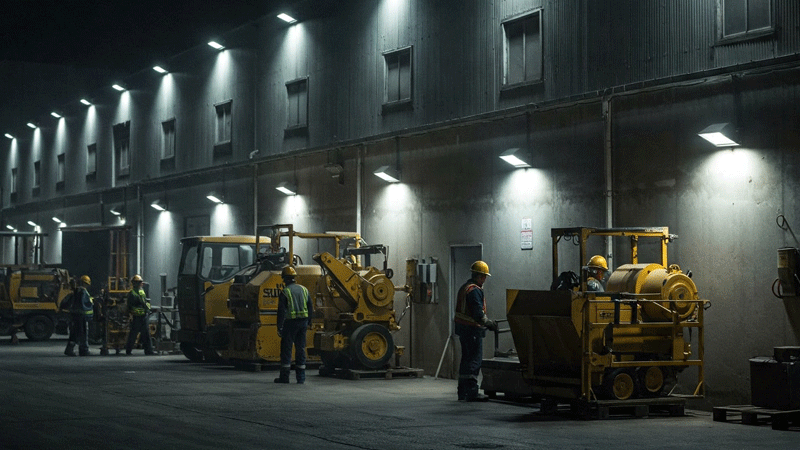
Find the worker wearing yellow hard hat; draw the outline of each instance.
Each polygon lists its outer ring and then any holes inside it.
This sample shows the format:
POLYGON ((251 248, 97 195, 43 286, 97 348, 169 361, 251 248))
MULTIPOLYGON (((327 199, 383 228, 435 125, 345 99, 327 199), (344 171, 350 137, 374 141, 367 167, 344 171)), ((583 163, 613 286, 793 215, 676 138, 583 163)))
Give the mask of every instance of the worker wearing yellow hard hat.
POLYGON ((136 339, 140 334, 140 341, 146 355, 150 355, 154 354, 151 341, 147 319, 151 309, 151 304, 145 292, 142 288, 143 280, 141 276, 137 274, 131 280, 132 288, 129 292, 126 299, 127 305, 132 318, 126 346, 126 355, 131 355, 136 339))
POLYGON ((497 331, 497 323, 486 316, 486 304, 482 285, 491 274, 487 263, 479 260, 474 262, 471 267, 471 278, 461 286, 457 293, 455 315, 454 320, 455 332, 459 337, 461 348, 461 359, 459 368, 458 401, 485 401, 489 398, 478 392, 478 377, 482 363, 482 344, 486 329, 497 331))
POLYGON ((608 270, 608 265, 606 259, 600 255, 594 255, 590 260, 586 267, 587 277, 587 291, 599 292, 605 290, 603 283, 606 274, 608 270))

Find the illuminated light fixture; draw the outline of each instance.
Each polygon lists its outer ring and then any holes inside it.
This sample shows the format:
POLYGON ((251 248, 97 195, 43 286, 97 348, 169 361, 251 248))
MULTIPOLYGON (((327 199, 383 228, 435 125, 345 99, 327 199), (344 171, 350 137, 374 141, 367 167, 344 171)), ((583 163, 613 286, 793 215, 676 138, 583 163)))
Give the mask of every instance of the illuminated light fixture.
POLYGON ((735 140, 735 131, 730 123, 716 123, 718 124, 713 124, 707 127, 697 134, 717 147, 732 147, 740 145, 735 140))
POLYGON ((296 19, 284 13, 282 13, 277 15, 278 18, 290 24, 296 23, 297 21, 296 19))
POLYGON ((8 224, 7 223, 6 227, 8 230, 15 231, 15 229, 12 225, 8 224))
POLYGON ((388 166, 383 166, 376 170, 374 174, 385 181, 392 183, 400 182, 400 176, 399 171, 394 168, 387 165, 388 166))
POLYGON ((9 139, 14 139, 14 136, 8 133, 5 133, 5 137, 9 139))
POLYGON ((58 217, 54 216, 53 215, 52 220, 55 222, 61 224, 62 222, 58 217))
POLYGON ((123 84, 119 83, 116 83, 112 85, 112 88, 120 92, 122 92, 126 90, 126 88, 123 84))
POLYGON ((66 227, 67 225, 67 224, 61 221, 61 220, 54 216, 52 219, 54 222, 58 223, 58 227, 61 228, 66 227))
POLYGON ((532 166, 519 157, 524 152, 519 148, 511 148, 502 153, 499 157, 516 168, 527 168, 532 166))
POLYGON ((28 122, 27 125, 29 127, 33 129, 39 128, 38 127, 38 125, 32 122, 28 122))
POLYGON ((296 195, 297 191, 297 187, 287 182, 282 182, 275 188, 279 191, 283 193, 288 196, 296 195))
POLYGON ((150 206, 155 209, 159 211, 166 211, 166 205, 164 201, 160 199, 157 199, 152 202, 150 206))
POLYGON ((162 67, 158 65, 157 65, 153 67, 153 70, 161 74, 165 74, 169 72, 168 71, 162 67))
POLYGON ((221 50, 225 49, 224 45, 212 40, 213 41, 209 41, 208 44, 210 46, 216 50, 221 50))
POLYGON ((83 104, 87 106, 91 106, 92 104, 89 100, 85 98, 81 98, 80 101, 83 104))
POLYGON ((38 227, 38 225, 32 221, 28 220, 30 221, 27 221, 28 224, 33 227, 38 227))
POLYGON ((50 113, 51 116, 58 119, 62 118, 62 115, 55 111, 54 111, 50 113))
POLYGON ((120 207, 114 207, 110 209, 110 213, 116 216, 120 216, 123 215, 124 211, 124 208, 120 207))
POLYGON ((208 196, 207 194, 207 199, 215 203, 219 204, 223 204, 224 202, 221 195, 219 195, 215 192, 212 191, 208 196))

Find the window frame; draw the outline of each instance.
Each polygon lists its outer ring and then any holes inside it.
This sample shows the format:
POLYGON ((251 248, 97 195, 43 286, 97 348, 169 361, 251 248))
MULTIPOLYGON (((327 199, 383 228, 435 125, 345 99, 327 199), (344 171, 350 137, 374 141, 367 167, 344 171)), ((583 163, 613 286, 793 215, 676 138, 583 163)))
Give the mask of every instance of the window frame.
POLYGON ((66 168, 65 153, 61 153, 57 155, 56 176, 56 186, 55 184, 56 191, 60 191, 64 189, 65 185, 66 168))
POLYGON ((172 169, 175 167, 176 149, 177 145, 176 128, 176 118, 172 117, 161 122, 161 129, 162 133, 160 155, 161 169, 172 169), (167 150, 171 147, 171 152, 168 156, 167 150))
MULTIPOLYGON (((543 85, 545 77, 544 56, 543 10, 543 8, 536 8, 503 19, 500 24, 503 45, 501 59, 501 93, 517 90, 521 88, 528 88, 534 86, 543 85), (538 42, 537 46, 538 56, 538 78, 533 78, 527 79, 524 74, 522 81, 511 83, 509 81, 509 74, 510 48, 508 28, 509 26, 528 21, 529 20, 535 20, 538 28, 538 42)), ((522 56, 527 55, 528 44, 525 42, 522 49, 522 56)), ((523 62, 523 70, 526 70, 527 65, 523 62)), ((522 35, 523 39, 527 34, 523 31, 522 35)))
POLYGON ((287 119, 285 131, 283 136, 288 137, 299 135, 306 135, 308 131, 309 121, 309 94, 310 88, 308 76, 288 81, 285 83, 287 95, 287 111, 286 115, 287 119), (296 99, 297 107, 293 109, 292 106, 293 102, 292 87, 305 85, 304 91, 297 91, 297 97, 296 99), (296 122, 291 120, 293 111, 296 113, 297 118, 296 122), (298 95, 303 92, 305 93, 305 101, 298 95))
POLYGON ((114 141, 114 149, 116 160, 117 178, 126 178, 130 176, 132 160, 132 156, 130 138, 130 121, 125 121, 117 124, 113 125, 112 133, 114 141))
POLYGON ((414 86, 414 58, 413 45, 410 45, 389 50, 382 52, 382 56, 384 72, 384 81, 383 94, 382 113, 386 113, 401 110, 409 110, 413 109, 414 86), (390 63, 389 58, 404 56, 406 53, 408 57, 408 78, 407 83, 408 97, 401 97, 401 93, 403 89, 402 70, 398 65, 397 90, 397 100, 390 96, 390 63))
MULTIPOLYGON (((776 32, 775 17, 775 4, 774 0, 765 0, 769 2, 769 26, 751 30, 747 29, 749 25, 745 23, 745 31, 728 35, 725 31, 726 24, 725 13, 725 2, 731 0, 717 0, 717 44, 724 45, 774 36, 776 32)), ((747 15, 749 11, 748 5, 751 0, 736 0, 745 3, 744 13, 747 15)), ((744 21, 747 22, 747 16, 744 21)))
POLYGON ((11 167, 10 190, 10 202, 16 202, 18 198, 18 193, 19 173, 17 167, 11 167))
POLYGON ((230 155, 232 154, 233 126, 232 113, 232 98, 224 101, 214 104, 214 139, 213 156, 216 157, 230 155), (222 115, 223 119, 221 120, 220 111, 225 112, 227 109, 227 114, 222 115), (227 136, 219 136, 222 129, 227 136))
POLYGON ((36 160, 38 161, 34 161, 33 168, 33 177, 32 196, 36 197, 40 194, 41 176, 41 160, 36 160))
POLYGON ((97 143, 95 142, 87 145, 86 173, 85 177, 87 181, 92 181, 96 180, 97 166, 97 143), (92 164, 94 165, 93 170, 92 169, 92 164))

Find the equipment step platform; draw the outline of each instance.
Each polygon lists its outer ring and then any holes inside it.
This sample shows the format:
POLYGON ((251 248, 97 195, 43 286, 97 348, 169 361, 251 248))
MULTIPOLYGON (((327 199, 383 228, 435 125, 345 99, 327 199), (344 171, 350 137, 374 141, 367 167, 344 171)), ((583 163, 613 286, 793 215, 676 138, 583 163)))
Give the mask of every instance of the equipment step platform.
MULTIPOLYGON (((572 411, 576 413, 582 418, 600 420, 614 418, 642 418, 652 416, 685 416, 686 399, 674 397, 655 397, 626 400, 598 400, 589 402, 577 401, 572 407, 572 411)), ((542 401, 542 411, 546 413, 548 409, 546 400, 542 401)))
POLYGON ((726 422, 729 420, 728 414, 736 415, 739 414, 741 419, 741 424, 756 425, 771 423, 772 429, 779 430, 788 430, 791 423, 794 427, 800 426, 800 410, 779 410, 753 406, 754 405, 732 405, 723 407, 713 407, 713 421, 726 422))
POLYGON ((377 378, 390 379, 399 377, 414 378, 424 378, 424 370, 420 369, 404 367, 398 367, 386 369, 366 370, 345 369, 337 368, 331 371, 323 366, 319 370, 320 376, 329 376, 343 378, 352 380, 369 379, 379 379, 377 378))

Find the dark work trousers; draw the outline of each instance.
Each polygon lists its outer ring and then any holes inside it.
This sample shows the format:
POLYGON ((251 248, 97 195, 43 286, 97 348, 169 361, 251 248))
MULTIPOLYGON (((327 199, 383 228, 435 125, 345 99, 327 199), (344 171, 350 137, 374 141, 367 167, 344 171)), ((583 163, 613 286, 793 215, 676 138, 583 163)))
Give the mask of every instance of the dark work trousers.
POLYGON ((130 327, 130 331, 128 337, 126 345, 126 353, 129 354, 131 353, 135 343, 137 335, 141 334, 140 340, 146 354, 152 354, 153 350, 147 320, 147 315, 141 316, 133 316, 130 327))
POLYGON ((280 357, 281 369, 287 370, 291 369, 292 349, 294 345, 295 353, 295 362, 297 370, 304 370, 306 362, 306 345, 307 339, 306 335, 308 322, 308 318, 300 318, 296 319, 286 319, 284 323, 281 335, 280 357))
POLYGON ((455 332, 459 337, 461 348, 461 357, 459 369, 458 392, 458 398, 462 400, 478 395, 478 377, 482 363, 482 343, 485 332, 482 328, 455 323, 455 332))
POLYGON ((70 313, 70 319, 69 334, 67 346, 65 353, 74 351, 74 346, 78 345, 80 355, 81 354, 87 354, 89 349, 88 344, 88 332, 89 322, 93 316, 80 313, 70 313))

